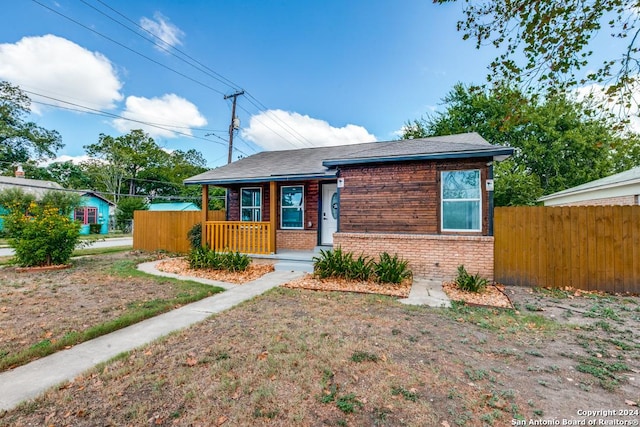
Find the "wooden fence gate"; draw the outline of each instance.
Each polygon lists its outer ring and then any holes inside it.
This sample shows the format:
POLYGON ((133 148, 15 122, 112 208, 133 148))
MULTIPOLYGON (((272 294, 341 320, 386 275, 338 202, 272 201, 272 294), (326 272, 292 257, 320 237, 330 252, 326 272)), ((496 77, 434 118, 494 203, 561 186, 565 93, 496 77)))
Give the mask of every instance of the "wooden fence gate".
POLYGON ((586 290, 596 290, 617 293, 631 292, 640 294, 640 206, 573 206, 569 207, 506 207, 496 208, 494 221, 495 253, 494 277, 497 282, 516 285, 562 287, 568 286, 586 290))

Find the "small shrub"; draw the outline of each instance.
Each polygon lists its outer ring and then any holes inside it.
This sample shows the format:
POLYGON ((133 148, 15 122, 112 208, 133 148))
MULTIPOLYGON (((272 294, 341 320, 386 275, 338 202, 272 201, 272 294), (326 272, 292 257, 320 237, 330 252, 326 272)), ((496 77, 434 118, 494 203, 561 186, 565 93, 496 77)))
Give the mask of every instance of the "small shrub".
POLYGON ((465 269, 464 265, 460 265, 457 270, 458 272, 455 282, 456 284, 461 290, 469 292, 474 292, 478 293, 485 289, 488 282, 487 279, 481 277, 478 272, 476 275, 470 275, 465 269))
POLYGON ((232 272, 245 271, 249 266, 252 260, 247 255, 229 251, 225 252, 218 252, 204 248, 198 247, 189 252, 187 259, 190 268, 195 269, 227 270, 232 272))
POLYGON ((96 223, 91 223, 93 224, 89 224, 90 234, 100 234, 102 226, 102 224, 96 223))
POLYGON ((374 269, 378 282, 383 283, 388 283, 399 284, 405 279, 411 277, 412 273, 408 268, 408 261, 403 260, 398 258, 397 253, 392 257, 386 252, 380 254, 380 261, 374 264, 374 269))
POLYGON ((198 222, 188 231, 187 236, 191 250, 196 249, 202 247, 202 223, 198 222))
POLYGON ((373 260, 366 256, 361 255, 355 260, 351 260, 349 264, 345 273, 345 278, 352 280, 359 280, 366 281, 370 279, 374 274, 374 268, 375 264, 373 260))
POLYGON ((341 248, 336 248, 338 249, 323 251, 325 250, 320 250, 320 256, 313 258, 314 264, 314 273, 318 278, 340 277, 344 278, 349 267, 353 260, 353 254, 350 252, 343 252, 341 248))

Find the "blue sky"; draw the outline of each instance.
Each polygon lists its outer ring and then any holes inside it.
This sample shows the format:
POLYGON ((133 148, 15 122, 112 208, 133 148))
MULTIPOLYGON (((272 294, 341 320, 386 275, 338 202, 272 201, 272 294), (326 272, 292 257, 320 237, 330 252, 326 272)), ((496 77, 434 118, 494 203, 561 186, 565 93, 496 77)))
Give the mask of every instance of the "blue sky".
POLYGON ((488 49, 476 50, 472 42, 463 42, 455 24, 462 15, 461 4, 433 5, 430 0, 329 0, 319 1, 101 0, 22 0, 3 3, 3 15, 11 18, 11 25, 0 25, 0 78, 21 86, 34 101, 32 119, 42 126, 60 132, 65 147, 58 153, 63 159, 84 155, 83 145, 97 142, 100 133, 117 136, 142 127, 162 146, 170 150, 195 148, 203 153, 210 167, 226 164, 231 102, 222 97, 242 88, 248 94, 238 97, 237 115, 242 125, 234 141, 234 158, 266 150, 396 139, 398 131, 406 121, 433 110, 456 82, 483 83, 495 51, 488 49), (72 108, 86 107, 137 122, 55 108, 39 102, 72 108), (200 64, 197 69, 167 53, 175 47, 200 64), (164 51, 144 38, 160 43, 151 33, 167 41, 164 51), (154 123, 161 127, 151 127, 142 123, 154 123))

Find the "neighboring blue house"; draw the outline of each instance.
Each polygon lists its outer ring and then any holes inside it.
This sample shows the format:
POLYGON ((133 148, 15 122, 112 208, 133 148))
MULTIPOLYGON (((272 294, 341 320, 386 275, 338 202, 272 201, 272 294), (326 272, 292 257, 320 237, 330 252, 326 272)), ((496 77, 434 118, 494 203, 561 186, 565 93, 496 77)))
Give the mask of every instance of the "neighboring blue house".
MULTIPOLYGON (((80 232, 82 234, 90 234, 90 224, 100 224, 99 234, 108 234, 108 224, 111 211, 115 204, 96 193, 88 190, 67 190, 57 183, 50 181, 28 179, 21 176, 12 177, 4 176, 0 176, 0 191, 12 188, 18 189, 39 199, 48 191, 73 191, 81 195, 82 202, 82 206, 77 208, 71 218, 80 221, 82 225, 80 232)), ((0 232, 3 228, 3 222, 0 217, 0 232)), ((0 216, 5 212, 0 206, 0 216)))
POLYGON ((188 202, 171 202, 169 203, 156 203, 150 204, 148 210, 151 211, 201 211, 194 203, 188 202))
POLYGON ((81 194, 82 200, 82 206, 78 207, 73 214, 73 218, 82 224, 80 234, 90 234, 90 224, 100 224, 99 234, 107 234, 111 207, 115 207, 115 204, 107 199, 96 193, 91 191, 77 191, 81 194))

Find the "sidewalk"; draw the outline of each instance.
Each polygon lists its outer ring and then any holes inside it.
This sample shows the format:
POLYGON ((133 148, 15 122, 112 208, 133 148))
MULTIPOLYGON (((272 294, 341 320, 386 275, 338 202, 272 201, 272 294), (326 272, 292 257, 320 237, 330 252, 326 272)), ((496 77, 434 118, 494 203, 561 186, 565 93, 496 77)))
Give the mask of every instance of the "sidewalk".
MULTIPOLYGON (((50 388, 64 382, 69 381, 98 364, 106 361, 121 353, 144 345, 170 333, 187 327, 203 320, 212 315, 226 310, 244 301, 248 300, 284 283, 302 276, 305 273, 297 272, 277 271, 268 274, 254 281, 239 286, 190 277, 181 277, 189 280, 224 286, 228 290, 207 298, 86 342, 0 374, 0 410, 9 410, 23 401, 35 398, 50 388)), ((146 263, 139 266, 141 270, 153 274, 161 273, 155 269, 155 263, 146 263)))

